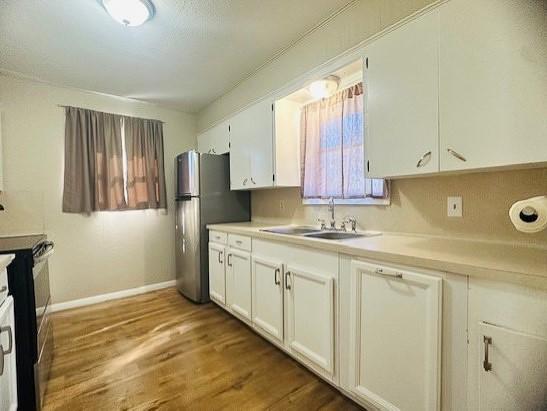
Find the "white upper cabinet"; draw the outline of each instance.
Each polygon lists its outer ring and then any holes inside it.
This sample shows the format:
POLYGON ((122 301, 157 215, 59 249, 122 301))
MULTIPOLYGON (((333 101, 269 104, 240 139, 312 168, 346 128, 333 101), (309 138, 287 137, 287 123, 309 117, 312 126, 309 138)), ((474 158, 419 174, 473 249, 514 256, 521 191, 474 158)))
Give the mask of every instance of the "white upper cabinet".
POLYGON ((545 30, 545 2, 539 1, 486 0, 453 0, 440 7, 440 167, 442 171, 460 170, 543 162, 547 161, 547 38, 545 30))
POLYGON ((230 160, 231 188, 234 190, 273 187, 273 126, 272 101, 264 100, 235 115, 230 122, 230 141, 231 145, 230 160))
POLYGON ((299 115, 299 110, 288 102, 278 102, 274 103, 268 98, 235 115, 230 121, 230 159, 231 189, 236 190, 242 189, 244 190, 285 186, 300 186, 299 151, 299 129, 293 118, 299 115))
POLYGON ((439 168, 438 147, 438 61, 439 39, 439 11, 435 10, 389 33, 370 44, 365 51, 365 72, 366 92, 365 117, 366 131, 365 146, 369 177, 390 177, 416 175, 437 172, 439 168))
POLYGON ((199 135, 197 139, 198 147, 198 151, 202 153, 215 154, 224 154, 229 152, 229 122, 226 121, 210 129, 199 135))

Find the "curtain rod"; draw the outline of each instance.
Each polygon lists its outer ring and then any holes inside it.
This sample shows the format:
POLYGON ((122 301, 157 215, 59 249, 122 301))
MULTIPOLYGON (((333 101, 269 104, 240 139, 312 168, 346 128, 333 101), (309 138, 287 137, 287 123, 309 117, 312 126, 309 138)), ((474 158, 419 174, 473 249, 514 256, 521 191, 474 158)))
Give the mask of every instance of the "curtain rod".
POLYGON ((118 115, 124 117, 130 117, 135 118, 152 121, 156 121, 162 123, 162 124, 166 124, 166 122, 159 120, 155 119, 151 119, 140 117, 131 116, 122 114, 112 113, 91 109, 81 107, 65 105, 58 104, 57 106, 61 108, 75 108, 93 111, 108 114, 118 115))

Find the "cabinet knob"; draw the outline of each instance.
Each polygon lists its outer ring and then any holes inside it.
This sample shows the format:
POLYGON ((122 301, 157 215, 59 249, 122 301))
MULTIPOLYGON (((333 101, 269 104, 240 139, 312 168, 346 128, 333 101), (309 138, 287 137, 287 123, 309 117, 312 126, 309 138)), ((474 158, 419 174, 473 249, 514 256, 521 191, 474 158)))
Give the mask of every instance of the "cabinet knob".
POLYGON ((431 157, 432 153, 431 151, 428 151, 419 159, 416 166, 417 168, 421 168, 422 167, 428 163, 431 157))
POLYGON ((450 148, 447 148, 448 153, 449 153, 456 158, 464 162, 467 161, 465 157, 459 153, 454 150, 450 148))

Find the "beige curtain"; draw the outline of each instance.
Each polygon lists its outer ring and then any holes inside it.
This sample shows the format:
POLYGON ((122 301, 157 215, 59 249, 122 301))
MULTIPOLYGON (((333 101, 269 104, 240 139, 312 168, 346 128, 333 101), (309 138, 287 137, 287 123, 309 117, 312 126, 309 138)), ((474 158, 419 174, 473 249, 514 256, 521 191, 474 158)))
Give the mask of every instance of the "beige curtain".
POLYGON ((65 158, 63 204, 63 211, 71 213, 85 213, 104 210, 117 210, 126 208, 124 193, 124 188, 121 129, 121 116, 68 106, 65 110, 66 121, 65 126, 65 158))
POLYGON ((365 180, 364 158, 363 84, 359 83, 354 86, 345 89, 328 98, 322 99, 304 106, 301 113, 301 154, 302 198, 313 199, 335 197, 333 198, 353 199, 369 197, 387 197, 387 184, 382 180, 365 180))
POLYGON ((167 208, 164 166, 163 135, 163 123, 156 120, 148 120, 129 117, 124 117, 124 124, 125 144, 127 155, 127 197, 128 207, 132 209, 157 208, 167 208))

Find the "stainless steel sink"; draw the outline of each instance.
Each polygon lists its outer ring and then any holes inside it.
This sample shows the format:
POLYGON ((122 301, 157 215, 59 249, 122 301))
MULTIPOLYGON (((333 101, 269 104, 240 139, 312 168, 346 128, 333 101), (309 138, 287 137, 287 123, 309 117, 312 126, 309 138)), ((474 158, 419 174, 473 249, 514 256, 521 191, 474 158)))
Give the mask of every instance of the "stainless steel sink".
POLYGON ((274 233, 278 234, 297 235, 302 235, 312 233, 320 232, 321 230, 315 227, 307 226, 284 226, 282 227, 277 227, 262 229, 259 231, 274 233))
POLYGON ((354 239, 355 238, 366 237, 366 235, 362 234, 348 232, 338 231, 324 231, 320 232, 306 234, 305 237, 332 240, 354 239))

